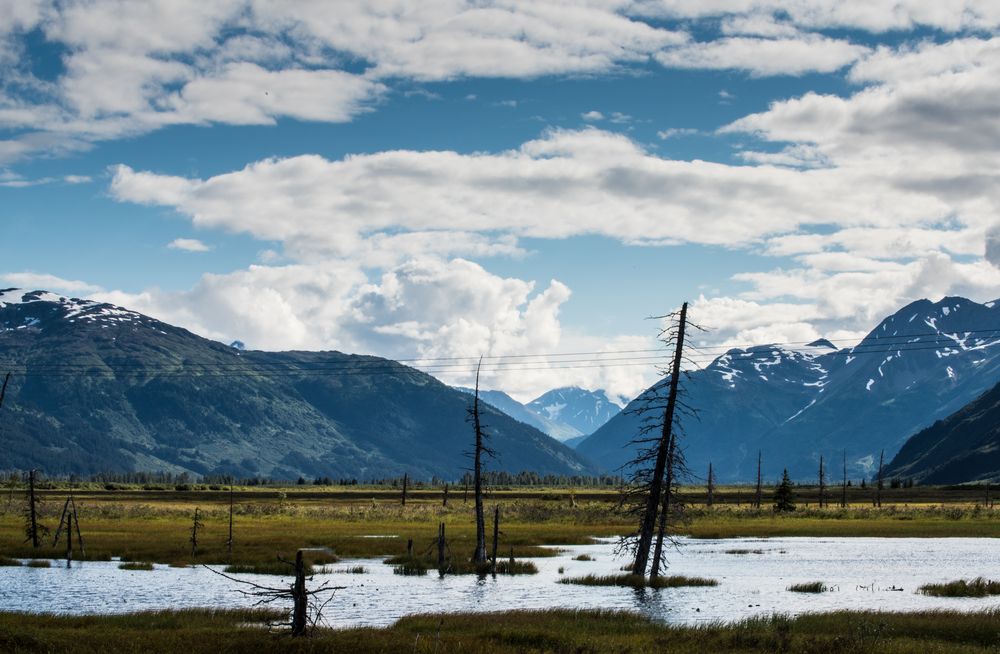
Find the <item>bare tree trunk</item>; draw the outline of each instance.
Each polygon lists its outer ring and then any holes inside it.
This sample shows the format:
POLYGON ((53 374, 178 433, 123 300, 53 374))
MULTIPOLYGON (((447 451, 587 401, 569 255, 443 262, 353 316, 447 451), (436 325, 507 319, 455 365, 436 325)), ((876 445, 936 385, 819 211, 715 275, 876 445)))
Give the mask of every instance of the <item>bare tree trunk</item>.
POLYGON ((295 580, 292 591, 293 604, 292 627, 292 636, 304 636, 306 632, 308 601, 308 596, 305 585, 305 568, 303 558, 303 554, 300 549, 296 554, 295 565, 295 580))
POLYGON ((880 453, 879 465, 877 477, 876 492, 876 506, 880 508, 881 506, 881 494, 883 486, 883 472, 884 452, 884 448, 880 453))
POLYGON ((841 507, 846 509, 847 505, 847 486, 848 480, 847 476, 846 453, 846 449, 843 454, 843 475, 842 490, 841 507))
POLYGON ((486 562, 487 558, 486 547, 485 522, 482 491, 482 456, 484 452, 483 434, 479 410, 479 367, 477 367, 475 393, 472 413, 475 433, 474 470, 474 492, 476 531, 476 546, 472 562, 479 564, 486 562))
POLYGON ((446 541, 445 530, 445 523, 441 522, 439 525, 439 535, 437 544, 438 550, 438 564, 439 570, 443 568, 445 564, 446 541))
POLYGON ((649 553, 657 523, 657 518, 661 497, 662 486, 672 435, 672 430, 678 389, 686 323, 687 303, 682 304, 679 320, 676 345, 672 365, 669 391, 655 465, 650 481, 648 498, 640 529, 635 561, 633 568, 635 574, 645 576, 649 553))
POLYGON ((446 507, 448 506, 448 501, 449 485, 445 484, 443 492, 443 506, 446 507))
POLYGON ((66 542, 67 547, 66 552, 66 567, 71 568, 73 553, 73 514, 68 512, 66 520, 67 535, 66 542))
POLYGON ((35 486, 36 470, 29 470, 29 537, 32 543, 32 547, 36 549, 40 546, 37 518, 35 486))
POLYGON ((756 487, 754 503, 755 508, 760 509, 762 500, 762 455, 760 450, 758 450, 758 461, 757 470, 756 487))
POLYGON ((11 377, 11 373, 7 372, 4 378, 3 384, 0 388, 0 408, 2 408, 7 388, 11 377))
POLYGON ((668 450, 668 459, 666 469, 665 487, 662 492, 662 504, 650 573, 650 580, 659 577, 659 569, 662 561, 663 545, 669 518, 674 480, 674 464, 676 439, 672 434, 668 450))
POLYGON ((406 505, 407 494, 408 478, 408 474, 404 473, 404 476, 402 482, 402 488, 401 505, 404 506, 406 505))
POLYGON ((500 508, 498 504, 495 508, 494 516, 493 529, 492 554, 491 572, 495 575, 496 574, 497 560, 497 554, 499 534, 500 508))
POLYGON ((714 480, 712 463, 710 461, 709 464, 707 482, 707 506, 712 507, 714 503, 714 480))
POLYGON ((818 478, 819 482, 819 508, 824 508, 825 488, 825 480, 824 459, 821 454, 819 465, 819 474, 818 478))

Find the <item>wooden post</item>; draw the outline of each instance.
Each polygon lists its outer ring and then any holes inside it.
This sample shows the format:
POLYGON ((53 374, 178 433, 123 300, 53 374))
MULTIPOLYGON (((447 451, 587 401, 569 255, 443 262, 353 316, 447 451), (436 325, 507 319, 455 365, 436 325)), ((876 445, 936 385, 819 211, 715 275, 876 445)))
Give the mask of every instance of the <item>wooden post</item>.
POLYGON ((406 505, 407 492, 408 480, 408 476, 405 472, 402 483, 402 494, 401 501, 402 507, 406 505))
POLYGON ((292 589, 293 605, 292 628, 292 636, 304 636, 306 632, 308 597, 305 586, 305 569, 302 550, 298 550, 296 554, 295 565, 295 581, 292 589))
MULTIPOLYGON (((412 559, 413 555, 413 539, 408 537, 407 544, 407 557, 412 559)), ((439 528, 439 539, 440 537, 440 526, 439 528)))
POLYGON ((500 512, 500 508, 498 504, 495 508, 494 517, 493 530, 492 553, 492 559, 491 570, 492 574, 496 574, 499 528, 500 512))
POLYGON ((448 506, 448 501, 449 485, 446 483, 444 487, 443 494, 443 506, 446 507, 448 506))
POLYGON ((229 557, 231 560, 234 542, 233 537, 234 507, 234 500, 232 479, 230 479, 229 498, 229 516, 228 533, 227 548, 229 557))
POLYGON ((464 485, 463 502, 463 503, 467 503, 468 495, 468 482, 466 481, 464 485))
POLYGON ((985 492, 986 490, 985 502, 986 508, 990 508, 990 483, 988 479, 986 482, 986 487, 985 492))
POLYGON ((445 523, 441 522, 439 525, 438 550, 438 563, 439 569, 443 568, 445 564, 445 552, 446 546, 445 527, 445 523))

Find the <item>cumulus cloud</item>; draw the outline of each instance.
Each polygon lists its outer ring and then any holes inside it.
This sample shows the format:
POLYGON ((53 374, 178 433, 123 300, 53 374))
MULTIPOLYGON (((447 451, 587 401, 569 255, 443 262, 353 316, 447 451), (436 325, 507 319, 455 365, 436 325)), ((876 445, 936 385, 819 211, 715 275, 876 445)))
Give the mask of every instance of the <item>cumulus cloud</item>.
MULTIPOLYGON (((428 358, 410 363, 428 369, 448 383, 469 384, 477 356, 500 357, 513 354, 552 352, 564 347, 558 313, 571 291, 555 279, 538 289, 534 282, 494 275, 475 263, 461 259, 444 260, 424 257, 390 268, 373 282, 355 263, 342 261, 280 266, 259 265, 225 275, 206 274, 191 290, 176 292, 149 290, 140 293, 100 292, 96 296, 188 328, 202 335, 225 342, 238 339, 257 349, 333 349, 408 359, 428 358)), ((487 363, 484 383, 530 398, 555 385, 566 372, 555 369, 556 364, 530 360, 523 363, 487 363)), ((640 389, 645 377, 610 371, 606 378, 588 370, 585 380, 600 381, 606 379, 616 392, 631 393, 640 389)))
POLYGON ((329 3, 312 0, 274 3, 255 0, 165 0, 123 4, 115 0, 95 0, 85 3, 25 0, 6 4, 0 34, 3 92, 0 96, 0 128, 12 133, 0 146, 0 161, 10 161, 40 153, 73 152, 100 140, 127 137, 178 124, 270 124, 283 118, 343 122, 372 109, 400 83, 482 77, 531 78, 547 75, 600 74, 657 61, 667 67, 744 70, 756 76, 835 71, 867 55, 869 48, 821 31, 848 28, 877 32, 928 27, 952 31, 996 29, 1000 13, 989 0, 953 4, 920 2, 843 3, 830 0, 796 2, 696 2, 665 0, 597 0, 585 3, 514 0, 491 3, 436 1, 390 10, 364 2, 329 3), (26 48, 26 35, 35 32, 65 51, 56 79, 36 78, 26 48), (695 26, 706 40, 694 41, 688 32, 695 26))

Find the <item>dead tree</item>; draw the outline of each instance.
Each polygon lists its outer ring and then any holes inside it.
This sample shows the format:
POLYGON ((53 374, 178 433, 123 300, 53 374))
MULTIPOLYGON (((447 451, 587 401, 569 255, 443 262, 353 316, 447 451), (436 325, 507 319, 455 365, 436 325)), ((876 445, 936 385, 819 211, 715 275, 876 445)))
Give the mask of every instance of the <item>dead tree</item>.
POLYGON ((6 393, 7 388, 11 377, 11 373, 7 372, 4 378, 3 384, 0 388, 0 409, 2 409, 6 393))
POLYGON ((677 433, 672 433, 669 446, 664 487, 662 491, 662 504, 659 517, 657 532, 650 572, 650 580, 659 577, 660 566, 663 560, 663 547, 669 520, 673 512, 679 513, 679 490, 677 482, 680 470, 685 469, 682 453, 677 449, 677 433))
POLYGON ((446 483, 443 490, 443 506, 446 507, 448 506, 448 499, 449 485, 446 483))
POLYGON ((86 557, 82 535, 80 531, 78 513, 72 493, 65 502, 58 528, 53 540, 52 546, 54 547, 58 544, 60 537, 65 529, 66 535, 66 564, 67 568, 71 567, 73 552, 73 544, 74 528, 81 556, 86 557))
POLYGON ((707 480, 707 506, 712 507, 714 503, 714 477, 712 464, 710 460, 709 464, 707 480))
POLYGON ((819 508, 824 508, 825 490, 825 478, 824 459, 822 455, 820 456, 818 477, 819 487, 819 508))
POLYGON ((189 541, 191 545, 191 556, 194 557, 197 555, 198 542, 198 536, 199 532, 204 526, 200 519, 200 509, 196 508, 194 513, 192 526, 190 532, 190 536, 189 541))
MULTIPOLYGON (((307 635, 310 627, 314 627, 321 621, 322 613, 326 606, 333 598, 334 592, 347 586, 330 586, 327 582, 312 591, 306 587, 306 568, 303 556, 303 549, 298 549, 294 563, 279 557, 279 561, 288 565, 293 569, 294 579, 290 587, 279 588, 266 586, 239 579, 205 566, 209 570, 245 588, 237 591, 246 596, 256 598, 255 607, 268 605, 274 602, 292 600, 292 611, 288 622, 283 624, 289 628, 293 637, 301 637, 307 635), (321 601, 322 596, 328 593, 329 597, 321 601)), ((327 547, 320 550, 332 553, 327 547)))
POLYGON ((754 503, 754 507, 759 510, 761 509, 762 497, 762 457, 761 450, 758 451, 757 474, 755 496, 754 503))
POLYGON ((446 561, 446 552, 447 544, 446 540, 445 523, 441 522, 439 525, 438 537, 436 543, 438 555, 438 566, 439 570, 444 569, 446 561))
POLYGON ((483 487, 482 476, 484 455, 495 459, 496 453, 487 444, 488 437, 481 419, 479 393, 480 373, 482 358, 477 367, 474 397, 472 407, 468 410, 470 419, 474 428, 474 450, 471 454, 473 461, 473 473, 476 531, 476 545, 472 561, 477 564, 483 564, 487 562, 485 519, 483 503, 483 487))
POLYGON ((406 505, 407 494, 408 484, 408 474, 404 473, 402 481, 402 486, 401 505, 404 506, 406 505))
POLYGON ((25 542, 31 542, 33 549, 40 547, 41 535, 48 535, 48 529, 38 523, 38 506, 40 502, 35 491, 35 487, 37 476, 37 470, 30 470, 28 474, 28 488, 24 513, 25 519, 25 542))
POLYGON ((843 475, 842 488, 841 507, 846 509, 847 505, 847 492, 848 480, 847 473, 846 454, 846 450, 844 450, 843 455, 843 475))
POLYGON ((883 488, 884 479, 883 478, 884 456, 884 448, 880 453, 879 466, 877 471, 875 505, 880 508, 881 506, 881 495, 883 488))
MULTIPOLYGON (((650 411, 654 419, 660 421, 644 424, 640 435, 632 442, 646 446, 629 465, 634 469, 632 494, 638 499, 640 518, 638 534, 634 538, 634 574, 645 576, 654 536, 665 531, 665 516, 659 521, 661 503, 665 501, 663 495, 666 481, 669 496, 674 477, 667 481, 668 467, 673 468, 674 461, 671 452, 677 450, 674 445, 675 419, 678 413, 678 394, 687 318, 687 302, 682 305, 679 313, 657 318, 675 318, 676 328, 662 330, 660 337, 665 342, 673 342, 674 352, 667 384, 668 388, 666 401, 662 414, 656 415, 660 407, 656 399, 662 384, 655 386, 647 396, 648 402, 638 411, 650 411), (663 529, 657 530, 658 524, 663 525, 663 529), (656 433, 654 437, 647 437, 651 433, 656 433)), ((662 539, 658 537, 657 541, 662 550, 662 539)), ((626 547, 632 550, 632 539, 626 547)))

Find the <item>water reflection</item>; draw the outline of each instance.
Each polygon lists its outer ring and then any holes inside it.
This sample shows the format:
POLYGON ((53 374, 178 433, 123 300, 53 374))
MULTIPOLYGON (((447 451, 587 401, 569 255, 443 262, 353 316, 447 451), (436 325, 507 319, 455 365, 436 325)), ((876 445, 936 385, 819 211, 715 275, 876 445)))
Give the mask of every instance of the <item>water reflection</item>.
MULTIPOLYGON (((651 589, 581 586, 558 583, 560 579, 577 576, 621 574, 622 559, 613 556, 614 538, 589 546, 567 546, 555 557, 534 559, 540 574, 514 577, 437 576, 413 577, 396 575, 378 559, 343 562, 331 570, 363 565, 369 572, 359 575, 332 572, 316 575, 311 584, 318 585, 326 580, 344 588, 327 610, 326 619, 333 626, 386 625, 409 613, 565 608, 633 610, 666 622, 681 623, 737 619, 774 612, 793 613, 842 609, 923 610, 938 608, 976 610, 1000 606, 1000 599, 932 598, 914 593, 920 584, 995 574, 1000 558, 995 539, 778 538, 774 539, 683 540, 679 551, 671 554, 668 574, 709 577, 720 582, 716 587, 651 589), (833 590, 817 595, 788 592, 788 585, 821 580, 833 590), (594 561, 575 561, 580 554, 588 554, 594 561)), ((233 583, 203 568, 180 569, 157 565, 153 571, 124 571, 115 562, 77 562, 68 570, 60 560, 51 568, 0 568, 0 608, 5 610, 65 613, 115 613, 163 608, 248 606, 253 600, 237 593, 233 583)), ((253 575, 239 576, 268 585, 279 583, 278 578, 253 575)))

